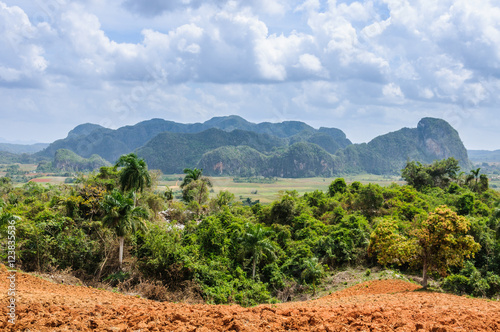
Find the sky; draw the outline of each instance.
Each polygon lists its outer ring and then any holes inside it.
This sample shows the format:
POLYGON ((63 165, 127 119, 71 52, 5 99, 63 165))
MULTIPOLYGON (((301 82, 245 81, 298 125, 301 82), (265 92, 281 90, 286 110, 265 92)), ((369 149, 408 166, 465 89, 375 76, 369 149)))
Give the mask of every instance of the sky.
POLYGON ((72 128, 83 123, 95 123, 112 129, 157 117, 185 123, 203 122, 213 117, 236 114, 252 122, 303 121, 315 127, 332 127, 342 129, 353 143, 367 142, 377 136, 406 127, 415 128, 422 117, 433 117, 445 119, 458 131, 467 149, 500 150, 500 117, 498 113, 500 94, 500 3, 496 0, 381 0, 377 1, 263 0, 0 0, 0 139, 13 142, 49 142, 65 137, 72 128))

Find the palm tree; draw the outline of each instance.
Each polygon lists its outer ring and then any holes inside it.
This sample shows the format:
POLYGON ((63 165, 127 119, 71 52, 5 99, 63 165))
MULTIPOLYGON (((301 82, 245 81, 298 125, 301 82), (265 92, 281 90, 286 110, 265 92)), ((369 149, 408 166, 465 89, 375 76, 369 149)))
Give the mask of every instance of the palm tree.
POLYGON ((116 163, 114 167, 124 167, 120 170, 119 181, 122 191, 129 191, 129 190, 133 192, 138 191, 142 192, 144 188, 150 187, 152 183, 150 175, 147 168, 147 164, 145 162, 142 158, 138 158, 136 154, 132 153, 126 155, 122 155, 116 163))
POLYGON ((143 229, 146 227, 142 219, 148 217, 147 211, 141 207, 135 207, 132 192, 125 196, 119 190, 114 190, 113 192, 105 197, 102 203, 103 210, 105 211, 105 215, 103 219, 103 224, 113 230, 116 234, 119 240, 119 260, 120 270, 122 267, 124 242, 125 236, 131 232, 139 229, 143 229))
POLYGON ((304 280, 308 280, 312 282, 313 288, 313 296, 316 295, 316 283, 323 277, 324 273, 324 269, 322 265, 319 263, 317 256, 312 258, 306 259, 303 264, 304 269, 303 270, 301 274, 301 276, 304 280))
POLYGON ((185 168, 183 171, 186 175, 183 180, 183 181, 180 186, 182 188, 189 184, 190 182, 198 180, 202 178, 202 175, 203 169, 199 169, 195 168, 193 169, 185 168))
POLYGON ((259 261, 263 258, 272 257, 270 258, 275 258, 276 247, 269 237, 272 232, 259 224, 245 223, 245 230, 241 239, 243 247, 246 252, 251 254, 252 266, 252 278, 256 279, 255 278, 256 272, 256 266, 259 261))
POLYGON ((183 201, 190 202, 196 200, 198 204, 202 204, 208 197, 208 188, 213 186, 209 178, 202 176, 203 169, 196 169, 198 168, 191 169, 187 168, 183 170, 186 175, 183 180, 180 186, 183 190, 183 201))
POLYGON ((481 168, 477 168, 477 169, 474 170, 474 169, 470 171, 471 175, 471 179, 475 179, 474 190, 475 191, 477 191, 478 180, 479 178, 479 173, 481 168))

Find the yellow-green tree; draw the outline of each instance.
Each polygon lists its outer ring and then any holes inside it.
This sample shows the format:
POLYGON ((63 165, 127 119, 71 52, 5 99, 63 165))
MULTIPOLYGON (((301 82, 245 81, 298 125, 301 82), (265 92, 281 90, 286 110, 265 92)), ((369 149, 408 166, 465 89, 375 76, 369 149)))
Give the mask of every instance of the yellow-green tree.
POLYGON ((401 265, 415 257, 416 249, 415 241, 402 234, 399 228, 397 220, 390 218, 381 218, 378 223, 375 229, 370 236, 370 244, 368 248, 368 254, 371 256, 376 254, 379 264, 384 266, 391 264, 401 265))
POLYGON ((416 229, 412 232, 415 239, 417 248, 416 253, 417 262, 422 265, 423 273, 423 286, 426 287, 427 283, 428 272, 435 271, 445 277, 448 266, 461 266, 466 258, 473 257, 476 252, 480 250, 480 245, 476 243, 471 235, 467 235, 470 228, 470 223, 464 216, 460 216, 456 213, 446 206, 439 206, 425 219, 421 221, 416 229))
POLYGON ((427 288, 428 273, 434 271, 446 276, 448 266, 459 266, 463 264, 465 258, 470 258, 480 249, 480 245, 474 241, 473 237, 467 234, 470 227, 469 221, 464 217, 459 215, 446 206, 438 207, 425 218, 421 218, 407 236, 400 234, 396 221, 389 219, 382 220, 372 234, 369 252, 375 253, 380 264, 385 265, 391 263, 399 264, 406 263, 422 268, 423 281, 422 286, 427 288))

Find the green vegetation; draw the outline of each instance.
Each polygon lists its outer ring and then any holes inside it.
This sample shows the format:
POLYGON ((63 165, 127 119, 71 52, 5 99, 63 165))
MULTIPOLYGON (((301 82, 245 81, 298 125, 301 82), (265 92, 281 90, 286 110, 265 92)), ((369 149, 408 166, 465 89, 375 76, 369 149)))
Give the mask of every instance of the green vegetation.
POLYGON ((10 152, 4 151, 0 151, 0 164, 7 164, 22 163, 26 164, 34 162, 34 158, 30 155, 25 153, 21 154, 17 154, 10 152))
POLYGON ((37 170, 42 171, 59 171, 66 172, 89 171, 95 170, 101 167, 110 165, 109 163, 98 155, 94 154, 88 158, 83 158, 78 155, 72 151, 65 149, 60 149, 55 152, 54 158, 51 164, 45 164, 41 163, 37 170))
MULTIPOLYGON (((182 197, 184 201, 191 204, 190 206, 191 208, 195 207, 196 212, 198 213, 200 209, 201 205, 207 201, 209 196, 209 188, 213 186, 209 178, 202 176, 203 170, 195 168, 191 169, 184 169, 185 176, 183 181, 180 186, 182 189, 182 197)), ((225 199, 218 196, 217 202, 225 199)))
POLYGON ((151 177, 148 171, 147 165, 143 159, 139 159, 134 153, 129 153, 131 154, 121 156, 117 162, 116 161, 115 167, 122 167, 119 174, 119 182, 120 186, 123 191, 130 191, 135 194, 136 191, 142 192, 146 188, 151 187, 152 183, 151 177))
MULTIPOLYGON (((5 177, 0 182, 0 245, 5 249, 9 219, 16 222, 17 254, 19 267, 26 271, 52 271, 56 269, 70 269, 84 280, 108 282, 119 288, 146 282, 156 288, 148 296, 157 299, 167 299, 165 292, 186 292, 194 289, 209 303, 238 303, 246 306, 292 300, 303 293, 316 294, 330 275, 343 269, 358 267, 365 278, 382 266, 410 274, 422 274, 423 285, 429 277, 442 283, 442 287, 451 292, 491 297, 500 297, 499 275, 500 267, 500 194, 484 185, 480 188, 480 171, 467 183, 469 172, 461 174, 452 158, 426 165, 406 162, 418 168, 417 173, 408 172, 408 182, 426 173, 431 180, 420 186, 393 184, 384 186, 355 179, 317 179, 316 188, 305 192, 292 191, 291 183, 301 183, 283 181, 287 187, 267 204, 237 202, 233 193, 210 182, 199 168, 186 169, 181 189, 185 194, 183 200, 172 199, 176 194, 170 191, 156 191, 158 177, 134 154, 122 156, 116 167, 101 167, 99 172, 78 177, 77 183, 71 185, 43 186, 31 182, 17 188, 5 177)), ((278 186, 280 180, 272 184, 250 184, 256 186, 278 186)), ((238 186, 248 185, 226 179, 228 183, 238 186)), ((0 260, 6 261, 6 251, 1 250, 0 260)))
POLYGON ((423 118, 415 129, 404 128, 398 131, 377 137, 367 144, 346 144, 341 135, 336 135, 333 129, 316 131, 307 129, 292 136, 284 138, 243 130, 235 130, 229 133, 219 129, 211 129, 194 134, 178 133, 161 133, 137 151, 153 168, 157 168, 166 174, 179 172, 185 165, 191 165, 205 169, 207 175, 248 177, 259 176, 292 178, 321 176, 330 177, 341 174, 365 173, 380 174, 397 174, 409 159, 421 162, 431 162, 435 160, 454 156, 462 167, 468 169, 473 167, 467 157, 467 153, 456 131, 446 122, 439 119, 423 118), (171 158, 172 154, 181 157, 171 158))
MULTIPOLYGON (((253 177, 257 176, 294 178, 305 177, 328 177, 362 173, 381 174, 398 174, 408 159, 424 163, 430 163, 436 160, 452 157, 456 158, 463 169, 468 170, 472 168, 465 149, 456 130, 443 120, 431 118, 423 118, 415 128, 406 128, 377 137, 366 144, 352 144, 341 130, 333 128, 315 129, 302 122, 264 123, 254 124, 236 116, 212 118, 204 123, 184 124, 155 119, 113 130, 90 124, 78 126, 68 134, 67 138, 54 142, 42 151, 28 157, 39 162, 41 158, 53 158, 60 149, 70 150, 85 159, 97 154, 109 162, 115 162, 121 155, 134 152, 148 163, 150 168, 160 170, 166 174, 180 173, 187 166, 205 170, 205 176, 220 176, 253 177)), ((19 162, 19 156, 4 156, 11 162, 19 162)))
POLYGON ((112 229, 115 233, 119 240, 119 267, 122 268, 123 256, 123 252, 125 236, 131 232, 140 229, 145 229, 145 225, 143 223, 141 218, 148 218, 148 213, 143 207, 134 207, 134 194, 131 192, 127 195, 122 194, 119 190, 115 190, 103 198, 102 205, 102 209, 104 213, 104 216, 102 220, 104 226, 112 229))
POLYGON ((269 177, 235 177, 234 179, 233 177, 233 182, 238 183, 257 183, 270 184, 275 183, 279 180, 277 178, 269 177))
POLYGON ((47 147, 48 147, 49 144, 41 143, 26 145, 20 144, 0 143, 0 151, 11 152, 9 153, 18 154, 32 154, 36 152, 40 151, 47 147))

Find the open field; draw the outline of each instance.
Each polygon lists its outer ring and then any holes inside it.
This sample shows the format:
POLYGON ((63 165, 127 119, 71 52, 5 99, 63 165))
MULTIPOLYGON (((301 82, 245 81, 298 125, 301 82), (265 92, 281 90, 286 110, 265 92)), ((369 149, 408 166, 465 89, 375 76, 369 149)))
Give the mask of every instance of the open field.
MULTIPOLYGON (((315 190, 320 190, 327 191, 330 184, 336 178, 280 178, 274 183, 269 184, 261 183, 238 183, 234 182, 232 177, 211 177, 214 194, 218 193, 221 190, 227 190, 233 193, 238 200, 252 199, 253 201, 258 200, 262 203, 269 203, 276 199, 279 195, 279 191, 290 190, 295 190, 301 195, 307 192, 311 192, 315 190)), ((363 174, 352 176, 343 176, 348 184, 353 182, 358 181, 364 184, 371 183, 376 183, 382 186, 385 186, 395 182, 400 184, 404 183, 399 176, 381 176, 369 174, 363 174)), ((181 182, 177 179, 184 177, 180 174, 176 175, 168 176, 169 181, 160 181, 158 190, 165 190, 165 186, 169 186, 175 192, 180 190, 179 186, 181 182)))
MULTIPOLYGON (((253 201, 258 200, 262 203, 269 203, 276 199, 279 195, 279 191, 288 190, 295 190, 300 194, 317 190, 327 191, 329 184, 336 178, 278 178, 276 182, 271 184, 261 183, 238 183, 234 182, 232 177, 211 177, 214 186, 212 195, 216 194, 221 190, 227 190, 235 194, 236 199, 242 201, 249 198, 253 201)), ((358 181, 364 184, 373 183, 383 186, 391 185, 391 183, 404 184, 400 176, 393 176, 366 174, 359 174, 357 175, 348 175, 342 176, 348 184, 353 182, 358 181)), ((164 180, 159 182, 158 190, 163 191, 168 185, 177 194, 181 193, 179 186, 185 174, 175 174, 173 175, 163 175, 164 180)), ((57 176, 45 176, 30 180, 42 184, 50 184, 55 185, 64 183, 65 177, 57 176)), ((32 173, 36 168, 36 164, 19 164, 21 171, 30 172, 28 178, 36 175, 32 173)), ((500 190, 500 176, 494 175, 490 177, 490 184, 493 189, 500 190)), ((0 177, 6 174, 4 170, 8 165, 0 165, 0 177)))
POLYGON ((64 182, 67 177, 55 176, 43 176, 45 177, 40 177, 31 179, 29 182, 44 183, 52 184, 53 185, 60 184, 64 183, 64 182))
POLYGON ((7 314, 9 280, 6 267, 0 264, 0 330, 5 331, 196 331, 202 332, 219 331, 392 331, 500 331, 500 302, 422 291, 420 286, 400 280, 373 280, 309 301, 266 304, 248 308, 235 305, 216 305, 158 302, 88 287, 56 284, 22 272, 16 272, 16 288, 17 298, 15 312, 17 316, 15 324, 8 323, 7 314))

